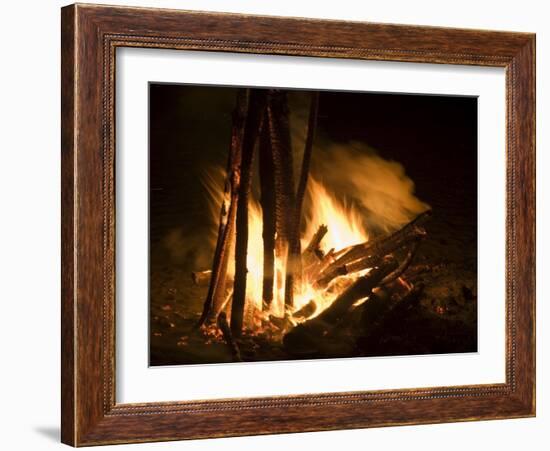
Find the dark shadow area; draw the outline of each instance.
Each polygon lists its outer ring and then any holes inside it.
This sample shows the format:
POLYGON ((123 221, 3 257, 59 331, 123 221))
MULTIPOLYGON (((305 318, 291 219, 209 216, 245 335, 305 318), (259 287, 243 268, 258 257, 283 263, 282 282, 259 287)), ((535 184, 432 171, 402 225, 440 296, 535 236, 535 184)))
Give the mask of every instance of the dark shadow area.
POLYGON ((60 428, 57 426, 39 426, 34 429, 37 433, 50 440, 55 442, 60 443, 60 428))

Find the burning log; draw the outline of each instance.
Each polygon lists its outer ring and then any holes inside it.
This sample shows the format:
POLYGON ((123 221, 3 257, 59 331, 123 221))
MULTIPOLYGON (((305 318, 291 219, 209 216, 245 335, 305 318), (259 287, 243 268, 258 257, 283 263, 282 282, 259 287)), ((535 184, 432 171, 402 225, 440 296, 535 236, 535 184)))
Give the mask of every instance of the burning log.
MULTIPOLYGON (((285 252, 290 256, 291 238, 294 227, 293 222, 295 205, 293 163, 292 159, 290 131, 289 127, 287 97, 285 91, 270 90, 268 96, 267 115, 274 168, 274 183, 276 227, 276 249, 277 257, 282 259, 285 252)), ((292 258, 287 258, 287 271, 285 285, 285 305, 289 306, 293 304, 293 278, 295 262, 292 258)))
POLYGON ((320 248, 320 244, 323 238, 328 231, 327 225, 321 224, 318 229, 311 239, 308 245, 302 253, 302 257, 303 267, 306 268, 310 267, 311 265, 318 264, 320 260, 324 257, 320 248))
POLYGON ((298 310, 292 314, 294 319, 301 320, 305 319, 313 315, 317 309, 317 306, 314 300, 310 300, 310 301, 298 310))
POLYGON ((328 227, 326 225, 322 224, 323 225, 320 225, 318 229, 311 239, 308 245, 304 251, 304 254, 309 253, 315 253, 319 248, 321 241, 328 231, 328 227))
POLYGON ((386 238, 382 239, 371 245, 367 243, 356 246, 327 267, 315 282, 316 288, 323 288, 329 285, 331 281, 340 276, 350 274, 367 269, 375 265, 383 256, 391 253, 409 243, 415 243, 427 236, 423 228, 415 226, 402 234, 403 229, 393 234, 386 238), (353 252, 355 259, 346 258, 350 252, 353 252))
POLYGON ((291 328, 295 325, 294 324, 291 320, 289 315, 287 314, 286 314, 282 317, 278 317, 274 315, 269 315, 269 321, 271 325, 273 325, 282 333, 291 328))
POLYGON ((321 321, 331 324, 335 324, 350 308, 355 302, 370 295, 373 289, 378 286, 383 278, 397 268, 398 264, 396 260, 390 256, 386 256, 379 265, 375 267, 366 275, 360 278, 334 301, 330 306, 317 317, 321 321))
POLYGON ((228 261, 235 238, 235 228, 238 194, 240 178, 240 168, 242 156, 242 149, 246 118, 249 106, 249 90, 240 90, 237 96, 237 104, 233 116, 232 133, 227 168, 227 174, 224 189, 224 196, 221 208, 217 243, 215 250, 208 293, 204 305, 202 314, 197 326, 201 326, 209 318, 215 318, 219 311, 225 295, 226 278, 228 261))
POLYGON ((250 94, 249 109, 246 121, 242 145, 242 154, 240 170, 240 180, 237 203, 236 222, 235 267, 235 274, 232 305, 231 324, 231 330, 234 336, 240 337, 242 330, 246 291, 247 266, 246 268, 248 239, 248 204, 252 179, 252 165, 255 145, 262 126, 266 104, 266 98, 265 91, 259 90, 251 90, 250 94))
MULTIPOLYGON (((301 283, 302 273, 301 243, 300 239, 302 207, 306 189, 312 152, 318 113, 319 99, 319 94, 317 92, 312 94, 311 99, 306 139, 302 162, 301 171, 297 189, 294 211, 292 213, 294 216, 291 224, 292 228, 289 243, 289 251, 287 261, 291 263, 287 268, 287 284, 290 273, 291 280, 289 290, 293 289, 295 282, 301 283)), ((319 243, 326 232, 326 227, 313 251, 318 248, 319 243)))
POLYGON ((231 352, 232 357, 233 361, 241 362, 242 360, 239 348, 233 337, 231 330, 229 326, 225 312, 221 311, 217 318, 217 324, 219 328, 222 332, 224 338, 231 352))
POLYGON ((347 289, 325 310, 317 316, 297 326, 285 335, 283 339, 283 343, 288 352, 293 354, 314 353, 318 346, 317 341, 337 324, 347 313, 357 301, 370 296, 373 289, 379 285, 383 278, 396 269, 398 265, 397 261, 393 257, 387 256, 378 266, 374 268, 366 275, 360 278, 347 289))
POLYGON ((191 273, 191 277, 194 284, 198 286, 205 286, 209 284, 211 279, 212 271, 210 270, 206 270, 204 271, 194 271, 191 273))
POLYGON ((261 196, 260 201, 262 209, 262 221, 263 227, 262 231, 263 245, 263 279, 262 292, 263 306, 268 307, 271 303, 273 299, 274 280, 275 270, 275 244, 276 226, 274 164, 269 131, 268 127, 264 127, 260 136, 259 151, 259 169, 261 196))
POLYGON ((404 274, 409 267, 413 260, 419 245, 419 242, 413 242, 409 250, 407 255, 396 270, 387 276, 382 280, 381 285, 387 285, 391 283, 404 274))
MULTIPOLYGON (((358 259, 368 255, 376 254, 380 255, 384 255, 383 250, 389 247, 395 246, 394 243, 404 240, 407 236, 419 231, 425 234, 425 230, 419 226, 431 217, 431 210, 427 210, 419 215, 417 217, 400 229, 387 236, 379 237, 361 244, 355 245, 337 252, 335 265, 342 265, 358 259)), ((328 271, 334 268, 329 266, 328 271)))

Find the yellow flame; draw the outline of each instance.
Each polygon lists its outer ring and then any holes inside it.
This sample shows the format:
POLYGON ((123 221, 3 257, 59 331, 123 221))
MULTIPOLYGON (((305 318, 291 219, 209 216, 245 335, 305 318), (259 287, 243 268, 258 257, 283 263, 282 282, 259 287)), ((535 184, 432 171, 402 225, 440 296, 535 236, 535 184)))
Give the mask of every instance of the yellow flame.
POLYGON ((338 250, 348 246, 364 242, 368 240, 368 234, 363 225, 360 213, 356 209, 341 202, 331 195, 324 186, 313 178, 311 176, 308 181, 308 191, 310 206, 309 211, 304 221, 306 228, 302 242, 302 247, 306 246, 309 241, 320 226, 324 224, 329 228, 321 243, 321 248, 326 251, 333 249, 338 250))
MULTIPOLYGON (((360 212, 338 200, 317 180, 310 178, 308 182, 308 193, 309 209, 303 220, 302 248, 304 248, 322 223, 328 226, 328 231, 323 239, 321 248, 327 251, 333 248, 337 250, 366 241, 368 235, 362 224, 360 212)), ((273 315, 281 317, 285 314, 284 296, 286 269, 286 249, 279 253, 275 259, 274 296, 269 311, 262 311, 263 261, 263 245, 262 232, 263 226, 261 205, 253 197, 249 204, 248 245, 247 256, 247 280, 246 303, 244 319, 245 326, 252 330, 256 326, 255 322, 260 311, 262 316, 273 315)), ((294 310, 299 309, 312 300, 317 304, 316 316, 334 300, 336 294, 317 290, 309 283, 305 283, 295 289, 294 298, 294 310)), ((217 169, 204 180, 207 191, 214 206, 210 208, 214 225, 219 221, 219 209, 224 199, 220 173, 217 169)), ((228 271, 230 275, 234 275, 234 266, 230 265, 228 271)), ((213 234, 217 235, 217 227, 213 234)))

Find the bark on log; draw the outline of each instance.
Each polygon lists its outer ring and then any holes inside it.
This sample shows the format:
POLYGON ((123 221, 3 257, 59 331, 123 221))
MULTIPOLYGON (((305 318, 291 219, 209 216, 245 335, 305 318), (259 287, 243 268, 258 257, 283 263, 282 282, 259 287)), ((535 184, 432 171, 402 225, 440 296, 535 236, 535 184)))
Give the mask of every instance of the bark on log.
POLYGON ((313 265, 317 264, 321 261, 324 256, 320 248, 320 244, 323 238, 326 234, 328 230, 327 226, 323 224, 324 225, 320 225, 318 229, 311 239, 307 246, 302 253, 302 261, 304 272, 305 270, 307 274, 307 269, 313 265))
MULTIPOLYGON (((288 112, 287 97, 285 91, 270 90, 268 96, 267 115, 274 166, 275 205, 276 225, 276 249, 277 257, 281 259, 288 255, 293 225, 295 202, 294 189, 295 191, 288 112)), ((285 304, 291 306, 293 302, 293 277, 288 277, 288 270, 285 282, 285 304)), ((287 268, 295 263, 287 259, 287 268)))
POLYGON ((354 303, 361 299, 369 296, 374 288, 377 287, 383 278, 397 268, 398 264, 396 260, 391 257, 387 257, 376 267, 365 276, 361 277, 351 286, 346 290, 325 310, 317 316, 297 326, 285 335, 283 339, 283 343, 286 349, 293 354, 298 350, 312 350, 316 348, 316 341, 333 328, 338 322, 351 308, 354 303))
POLYGON ((249 211, 248 204, 252 179, 252 165, 255 145, 262 126, 266 103, 266 95, 264 90, 258 90, 252 89, 250 93, 249 108, 244 131, 240 172, 240 180, 237 203, 236 222, 235 265, 235 273, 231 320, 231 331, 235 337, 239 337, 242 331, 246 292, 247 266, 246 268, 248 240, 248 215, 249 211))
POLYGON ((311 99, 305 145, 302 162, 300 176, 298 183, 294 211, 290 213, 293 214, 291 235, 289 241, 288 257, 287 261, 291 263, 287 267, 287 284, 290 277, 289 290, 293 290, 294 288, 302 283, 302 265, 301 244, 300 239, 302 208, 306 190, 309 173, 309 170, 317 121, 319 100, 319 94, 316 92, 311 94, 311 99))
POLYGON ((302 320, 307 318, 313 315, 317 309, 317 306, 314 300, 310 300, 310 301, 298 310, 297 311, 293 313, 292 317, 297 320, 302 320))
POLYGON ((407 233, 397 233, 371 246, 368 243, 361 248, 356 248, 353 252, 357 258, 353 260, 345 259, 347 254, 334 262, 327 269, 321 273, 319 277, 315 282, 316 288, 324 288, 328 286, 332 280, 340 276, 350 274, 366 269, 375 265, 382 257, 391 253, 405 245, 417 242, 426 236, 424 229, 416 226, 412 229, 408 229, 407 233))
MULTIPOLYGON (((382 253, 377 249, 381 249, 388 245, 392 242, 400 240, 404 237, 412 233, 416 230, 425 231, 419 226, 430 218, 432 213, 431 210, 427 210, 419 215, 414 219, 400 229, 386 236, 381 237, 356 245, 355 245, 343 250, 339 250, 336 254, 337 258, 333 266, 342 265, 366 256, 369 255, 382 253)), ((334 269, 334 267, 329 267, 328 270, 334 269)))
POLYGON ((386 285, 391 283, 404 274, 409 267, 413 260, 419 245, 419 241, 412 243, 411 247, 403 261, 401 262, 396 270, 387 276, 382 280, 381 285, 386 285))
POLYGON ((224 300, 225 294, 227 268, 230 254, 235 238, 235 225, 238 193, 240 177, 240 167, 241 163, 243 138, 249 101, 249 89, 243 89, 238 91, 236 107, 234 111, 230 146, 228 158, 226 179, 224 187, 224 198, 221 208, 217 240, 212 267, 209 289, 203 307, 203 311, 198 323, 200 327, 206 320, 215 318, 219 312, 220 307, 224 300))
POLYGON ((397 268, 398 263, 392 256, 387 256, 365 276, 361 277, 343 293, 324 311, 317 317, 321 321, 331 324, 335 324, 351 307, 357 301, 370 295, 373 289, 378 286, 383 278, 397 268))
POLYGON ((224 338, 231 352, 232 357, 233 361, 238 362, 242 362, 242 360, 239 348, 237 344, 233 338, 227 319, 225 312, 220 312, 217 318, 217 324, 219 328, 222 332, 224 338))
MULTIPOLYGON (((268 309, 273 299, 274 280, 275 270, 275 242, 276 226, 275 203, 275 190, 274 165, 270 134, 268 127, 263 127, 260 138, 259 149, 259 172, 261 195, 260 201, 262 209, 263 229, 262 228, 263 248, 263 282, 262 289, 263 307, 268 309)), ((263 119, 267 124, 267 117, 263 119)))
POLYGON ((308 283, 314 283, 317 279, 335 260, 334 256, 335 252, 335 248, 331 248, 321 259, 320 261, 310 266, 307 270, 305 274, 308 283))

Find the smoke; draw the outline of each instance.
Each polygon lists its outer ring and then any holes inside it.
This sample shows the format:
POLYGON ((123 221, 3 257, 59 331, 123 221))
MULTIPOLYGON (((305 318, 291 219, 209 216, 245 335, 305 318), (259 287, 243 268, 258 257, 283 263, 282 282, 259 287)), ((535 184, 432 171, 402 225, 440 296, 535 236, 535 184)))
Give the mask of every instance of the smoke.
POLYGON ((352 142, 345 144, 325 142, 324 146, 323 157, 314 159, 313 174, 319 174, 320 178, 327 187, 337 193, 345 200, 355 204, 366 212, 367 229, 379 228, 386 231, 398 228, 430 207, 414 195, 414 182, 406 175, 404 167, 398 162, 385 160, 374 151, 361 143, 352 142))
MULTIPOLYGON (((318 128, 313 149, 308 185, 303 214, 303 238, 308 240, 320 224, 332 224, 324 241, 331 241, 338 249, 347 243, 339 243, 351 239, 352 244, 364 241, 364 236, 392 231, 406 223, 430 207, 416 196, 414 183, 407 175, 404 167, 399 162, 384 159, 376 150, 361 142, 337 142, 330 139, 318 128), (346 218, 346 224, 341 221, 342 217, 346 218)), ((205 168, 201 180, 211 226, 199 230, 179 228, 172 229, 163 239, 163 245, 175 262, 189 262, 194 269, 208 269, 211 265, 218 232, 220 209, 224 196, 225 169, 218 166, 205 168)), ((289 96, 290 121, 295 179, 296 185, 300 173, 307 130, 310 93, 290 91, 289 96)), ((259 195, 258 173, 255 169, 251 207, 251 214, 261 220, 260 208, 257 202, 259 195)), ((256 223, 252 221, 250 226, 254 229, 256 223)), ((256 243, 260 252, 262 243, 256 243)), ((261 223, 258 235, 261 239, 261 223)))
POLYGON ((210 269, 218 233, 218 223, 221 205, 224 198, 224 191, 225 171, 222 167, 216 166, 204 170, 199 181, 203 187, 205 200, 208 210, 205 215, 209 224, 206 228, 203 219, 200 224, 191 223, 185 223, 181 226, 170 229, 162 239, 162 247, 168 254, 172 262, 198 270, 210 269))
POLYGON ((183 227, 171 228, 163 237, 161 241, 162 248, 173 263, 179 265, 197 270, 210 269, 212 262, 213 247, 210 242, 205 241, 204 236, 204 231, 200 232, 187 230, 183 227))
MULTIPOLYGON (((399 162, 383 159, 376 150, 361 142, 335 142, 326 137, 318 128, 315 138, 310 169, 310 176, 322 184, 343 205, 348 205, 363 217, 367 231, 377 231, 386 232, 396 229, 430 207, 415 196, 415 184, 407 175, 403 166, 399 162)), ((294 93, 289 97, 291 114, 290 121, 293 150, 295 156, 296 174, 299 174, 307 130, 309 94, 294 93)), ((309 209, 315 208, 315 200, 310 197, 308 201, 309 209)))

